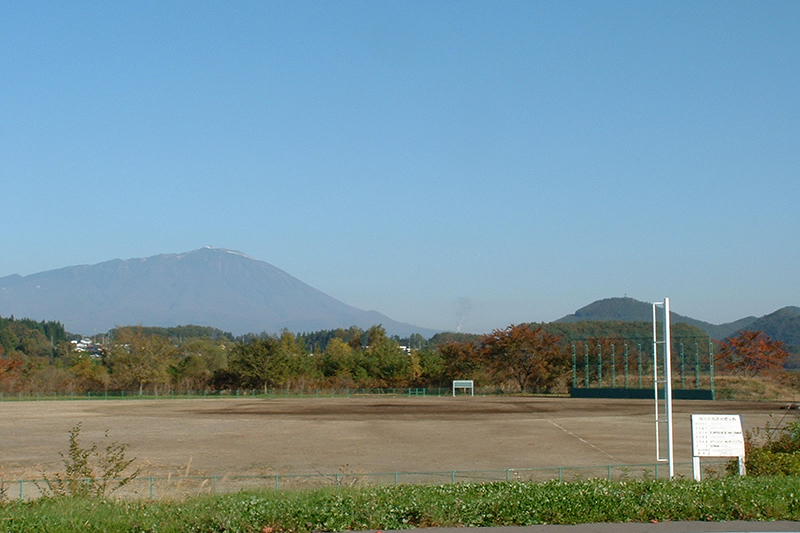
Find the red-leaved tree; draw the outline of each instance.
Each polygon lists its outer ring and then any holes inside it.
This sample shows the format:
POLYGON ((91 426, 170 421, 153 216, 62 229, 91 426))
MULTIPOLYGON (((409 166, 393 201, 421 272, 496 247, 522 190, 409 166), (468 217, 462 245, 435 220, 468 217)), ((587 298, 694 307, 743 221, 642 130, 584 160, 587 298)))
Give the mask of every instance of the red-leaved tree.
POLYGON ((545 392, 551 390, 563 376, 570 362, 567 354, 559 343, 559 337, 548 333, 540 327, 531 328, 527 325, 522 324, 495 331, 480 338, 479 343, 482 347, 482 355, 496 374, 504 375, 516 381, 522 391, 529 389, 545 392))
POLYGON ((762 331, 752 331, 744 330, 729 338, 719 342, 719 351, 715 358, 716 363, 720 366, 722 371, 733 374, 742 375, 750 377, 761 374, 775 373, 783 370, 783 366, 790 355, 783 342, 772 339, 762 331))
MULTIPOLYGON (((12 392, 18 384, 21 378, 23 364, 21 360, 17 357, 6 359, 0 357, 0 392, 12 392)), ((2 353, 2 348, 0 348, 0 356, 2 353)))

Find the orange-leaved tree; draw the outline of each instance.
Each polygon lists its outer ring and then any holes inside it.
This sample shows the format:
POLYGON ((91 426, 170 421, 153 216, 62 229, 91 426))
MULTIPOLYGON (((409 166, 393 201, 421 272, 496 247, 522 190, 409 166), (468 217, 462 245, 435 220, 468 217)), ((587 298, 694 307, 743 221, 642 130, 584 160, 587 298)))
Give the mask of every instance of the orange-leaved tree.
POLYGON ((438 350, 441 355, 445 367, 444 374, 451 379, 474 379, 480 372, 482 368, 480 356, 475 344, 467 341, 460 342, 456 341, 452 341, 438 346, 438 350))
POLYGON ((479 338, 479 343, 482 347, 482 354, 495 373, 508 376, 517 382, 523 392, 527 389, 546 392, 550 391, 560 380, 569 367, 569 356, 560 344, 558 336, 547 333, 541 328, 523 324, 512 325, 502 330, 496 330, 479 338))
POLYGON ((22 361, 18 356, 8 359, 2 358, 3 349, 0 346, 0 392, 11 392, 19 382, 22 376, 22 371, 23 365, 22 361))
POLYGON ((719 342, 719 351, 715 358, 722 371, 750 377, 761 374, 774 373, 783 370, 783 366, 790 355, 783 342, 772 339, 762 331, 754 331, 742 330, 735 335, 719 342))

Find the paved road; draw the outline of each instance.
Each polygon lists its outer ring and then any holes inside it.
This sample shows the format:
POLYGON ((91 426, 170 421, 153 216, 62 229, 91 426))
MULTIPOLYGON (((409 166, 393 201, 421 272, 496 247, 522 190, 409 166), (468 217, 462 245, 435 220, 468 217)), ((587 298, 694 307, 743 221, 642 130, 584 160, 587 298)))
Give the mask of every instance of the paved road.
MULTIPOLYGON (((420 530, 420 533, 710 533, 781 532, 800 532, 800 522, 783 521, 763 522, 727 521, 729 522, 671 522, 649 523, 607 523, 572 525, 544 525, 517 527, 459 528, 428 528, 420 530)), ((380 533, 409 533, 410 530, 394 531, 387 530, 380 533)), ((374 529, 364 533, 375 533, 374 529)))

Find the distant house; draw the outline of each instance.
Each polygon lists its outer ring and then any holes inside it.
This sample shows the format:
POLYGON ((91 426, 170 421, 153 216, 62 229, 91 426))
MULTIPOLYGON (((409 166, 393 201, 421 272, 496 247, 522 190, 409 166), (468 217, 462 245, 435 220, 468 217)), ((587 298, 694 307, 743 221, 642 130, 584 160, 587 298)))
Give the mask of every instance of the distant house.
POLYGON ((97 348, 93 343, 92 339, 88 338, 83 338, 79 340, 72 340, 71 342, 73 346, 76 351, 81 352, 93 353, 97 352, 97 348))

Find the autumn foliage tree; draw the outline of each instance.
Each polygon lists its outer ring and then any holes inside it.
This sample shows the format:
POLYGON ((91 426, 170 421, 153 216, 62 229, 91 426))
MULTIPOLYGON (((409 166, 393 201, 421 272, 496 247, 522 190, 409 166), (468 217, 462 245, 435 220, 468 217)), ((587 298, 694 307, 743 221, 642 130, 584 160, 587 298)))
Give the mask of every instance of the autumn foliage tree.
POLYGON ((471 342, 463 342, 451 341, 439 346, 438 349, 444 363, 446 375, 453 379, 475 379, 479 374, 482 369, 482 362, 480 358, 480 354, 475 344, 471 342))
POLYGON ((775 373, 782 370, 784 364, 790 355, 783 342, 772 339, 761 331, 752 331, 742 330, 732 337, 719 342, 719 351, 715 358, 716 363, 720 366, 722 371, 734 374, 750 377, 761 374, 775 373))
POLYGON ((529 390, 545 392, 550 391, 561 379, 569 366, 569 357, 559 342, 559 337, 548 333, 540 327, 533 327, 523 324, 521 325, 512 325, 502 330, 495 330, 490 334, 482 336, 479 341, 483 358, 497 374, 504 375, 516 381, 522 391, 529 390))
POLYGON ((2 348, 0 348, 0 390, 13 390, 15 386, 19 383, 21 376, 23 364, 19 357, 16 357, 9 359, 2 358, 3 352, 2 348))
POLYGON ((146 386, 151 387, 168 386, 170 378, 168 369, 177 352, 176 346, 166 337, 159 335, 148 335, 142 327, 118 328, 115 339, 102 357, 110 371, 116 387, 122 390, 132 387, 138 387, 140 394, 146 386))

